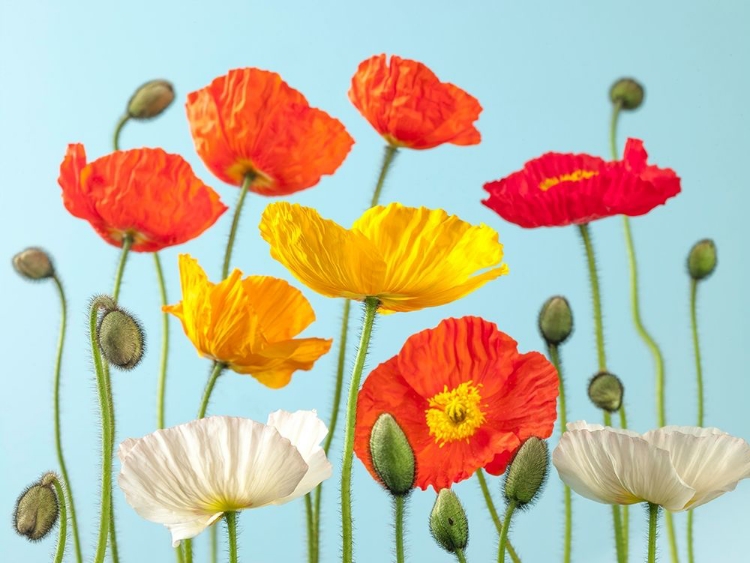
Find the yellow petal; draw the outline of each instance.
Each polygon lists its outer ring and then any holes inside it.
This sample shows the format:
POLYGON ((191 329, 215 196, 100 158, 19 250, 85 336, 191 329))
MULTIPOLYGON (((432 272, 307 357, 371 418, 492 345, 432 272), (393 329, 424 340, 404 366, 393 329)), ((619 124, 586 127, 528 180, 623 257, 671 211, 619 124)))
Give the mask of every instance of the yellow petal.
POLYGON ((253 309, 259 320, 259 324, 263 334, 267 340, 273 342, 290 339, 298 335, 315 320, 315 314, 311 306, 302 293, 284 280, 267 276, 249 276, 242 282, 245 292, 251 297, 253 309))
POLYGON ((242 358, 231 364, 230 368, 239 373, 245 373, 253 376, 261 383, 271 388, 281 388, 288 384, 295 370, 310 370, 318 359, 330 349, 333 340, 317 338, 304 338, 272 343, 260 351, 242 358))

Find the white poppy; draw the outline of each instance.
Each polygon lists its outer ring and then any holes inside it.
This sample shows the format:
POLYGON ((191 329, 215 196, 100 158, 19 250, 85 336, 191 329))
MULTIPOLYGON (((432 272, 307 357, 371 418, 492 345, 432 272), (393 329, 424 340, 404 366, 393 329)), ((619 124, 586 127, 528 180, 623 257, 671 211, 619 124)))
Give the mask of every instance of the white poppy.
POLYGON ((734 489, 739 481, 750 476, 750 444, 714 428, 669 426, 650 431, 642 435, 631 431, 606 427, 581 421, 567 424, 567 429, 553 453, 553 462, 562 481, 584 497, 606 504, 632 504, 642 502, 651 502, 673 512, 692 509, 734 489))
POLYGON ((300 411, 293 413, 278 411, 269 416, 269 424, 264 424, 247 419, 221 416, 209 417, 155 432, 139 439, 128 439, 121 443, 118 453, 122 466, 117 480, 127 501, 142 518, 165 525, 171 531, 174 548, 181 540, 193 538, 216 521, 226 512, 284 503, 307 493, 332 474, 332 468, 319 444, 328 431, 313 411, 300 411))

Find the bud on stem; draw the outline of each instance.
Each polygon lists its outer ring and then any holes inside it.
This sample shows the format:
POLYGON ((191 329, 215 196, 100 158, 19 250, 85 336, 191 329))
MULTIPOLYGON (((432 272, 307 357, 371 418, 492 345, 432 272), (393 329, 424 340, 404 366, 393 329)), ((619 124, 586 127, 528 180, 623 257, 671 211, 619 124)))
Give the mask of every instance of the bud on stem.
POLYGON ((34 542, 39 541, 46 537, 54 527, 58 519, 60 509, 54 484, 57 479, 57 475, 53 473, 46 473, 40 480, 26 489, 17 500, 14 516, 14 528, 19 535, 23 535, 30 541, 34 542))

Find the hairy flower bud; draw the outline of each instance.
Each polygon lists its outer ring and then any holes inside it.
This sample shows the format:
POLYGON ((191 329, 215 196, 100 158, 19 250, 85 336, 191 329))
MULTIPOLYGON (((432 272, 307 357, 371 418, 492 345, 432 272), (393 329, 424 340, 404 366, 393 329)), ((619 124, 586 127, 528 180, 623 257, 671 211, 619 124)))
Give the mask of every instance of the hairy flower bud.
POLYGON ((173 87, 171 83, 165 80, 152 80, 139 87, 128 102, 127 111, 128 115, 134 119, 149 119, 160 115, 173 102, 175 95, 173 87))
POLYGON ((628 78, 622 78, 614 83, 610 90, 610 99, 613 104, 619 102, 622 109, 629 110, 637 109, 642 103, 644 98, 644 89, 642 85, 634 79, 628 78))
POLYGON ((521 446, 516 453, 506 472, 504 487, 504 495, 507 502, 515 504, 517 508, 527 508, 537 497, 546 481, 549 470, 549 453, 547 443, 536 437, 529 437, 521 446))
POLYGON ((393 416, 387 413, 382 413, 373 426, 370 437, 370 453, 375 471, 388 491, 395 496, 404 496, 409 494, 414 487, 416 475, 414 453, 405 435, 393 416))
POLYGON ((544 303, 539 314, 538 323, 539 330, 542 336, 549 345, 558 345, 566 341, 572 332, 573 328, 573 318, 570 306, 566 298, 561 296, 553 296, 544 303))
POLYGON ((695 280, 701 280, 706 278, 712 274, 717 264, 717 253, 715 243, 710 239, 703 239, 695 244, 691 249, 687 261, 688 270, 691 277, 695 280))
POLYGON ((429 525, 432 536, 443 549, 451 553, 465 549, 467 545, 469 533, 467 516, 456 494, 450 489, 441 489, 439 492, 430 515, 429 525))
POLYGON ((596 407, 611 413, 618 411, 621 407, 624 393, 624 387, 618 377, 608 372, 600 372, 593 377, 589 383, 588 392, 589 398, 596 407))
POLYGON ((145 338, 143 330, 137 320, 132 315, 121 309, 117 308, 110 310, 106 310, 99 321, 97 329, 97 337, 100 349, 104 358, 111 364, 126 371, 135 367, 142 358, 145 346, 145 338))
POLYGON ((14 269, 24 278, 34 281, 49 278, 54 276, 55 270, 51 259, 45 251, 39 248, 34 247, 30 247, 14 255, 12 261, 14 269))
POLYGON ((31 541, 39 541, 48 535, 56 523, 59 515, 59 505, 53 482, 58 478, 54 473, 47 473, 40 480, 26 489, 17 500, 14 516, 14 528, 18 534, 26 537, 31 541))

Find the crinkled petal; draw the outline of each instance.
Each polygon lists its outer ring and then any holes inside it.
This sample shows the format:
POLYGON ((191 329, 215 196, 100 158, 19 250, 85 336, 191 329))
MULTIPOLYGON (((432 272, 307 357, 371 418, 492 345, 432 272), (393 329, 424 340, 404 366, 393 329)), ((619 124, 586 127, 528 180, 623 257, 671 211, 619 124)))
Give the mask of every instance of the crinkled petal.
POLYGON ((292 286, 284 280, 268 276, 249 276, 242 281, 243 289, 252 299, 253 312, 257 315, 265 337, 271 342, 286 340, 293 338, 299 334, 315 320, 315 314, 310 304, 300 290, 292 286))

